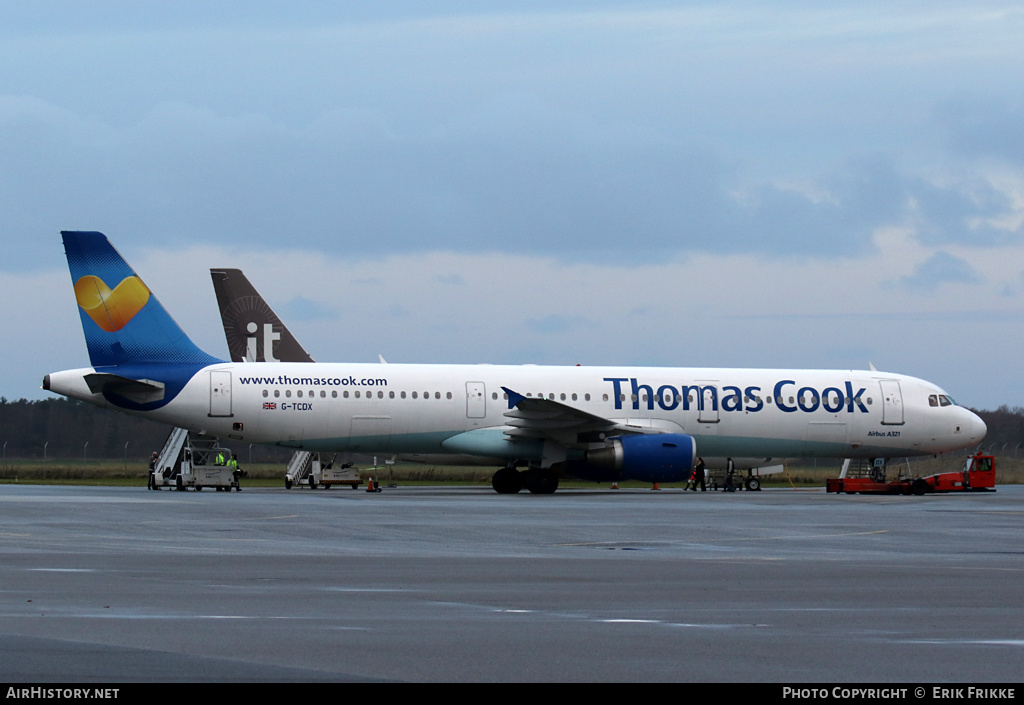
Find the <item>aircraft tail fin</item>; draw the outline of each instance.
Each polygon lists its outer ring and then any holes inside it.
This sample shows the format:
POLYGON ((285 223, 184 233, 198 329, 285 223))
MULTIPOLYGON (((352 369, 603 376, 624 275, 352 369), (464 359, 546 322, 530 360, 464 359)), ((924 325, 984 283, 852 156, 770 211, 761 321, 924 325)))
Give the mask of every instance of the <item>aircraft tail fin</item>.
POLYGON ((232 361, 267 362, 314 362, 313 358, 309 355, 241 271, 237 269, 210 269, 230 354, 232 361))
POLYGON ((91 362, 95 368, 133 363, 194 364, 205 365, 220 362, 197 347, 167 312, 131 267, 101 232, 62 231, 64 245, 91 362))

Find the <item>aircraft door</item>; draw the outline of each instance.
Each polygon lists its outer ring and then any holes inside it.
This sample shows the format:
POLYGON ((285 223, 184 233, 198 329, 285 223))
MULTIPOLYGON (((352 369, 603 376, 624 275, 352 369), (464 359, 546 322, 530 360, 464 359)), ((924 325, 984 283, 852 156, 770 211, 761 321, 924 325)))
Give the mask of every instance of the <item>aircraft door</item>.
POLYGON ((883 406, 883 415, 882 424, 887 425, 900 425, 904 424, 904 414, 902 398, 900 386, 898 380, 880 380, 881 391, 883 406))
POLYGON ((486 398, 485 383, 481 382, 466 382, 466 393, 467 401, 466 412, 467 418, 484 418, 486 414, 486 398))
POLYGON ((232 417, 232 383, 230 371, 210 371, 210 417, 232 417))
POLYGON ((705 386, 701 383, 700 391, 701 397, 700 396, 699 415, 698 422, 703 423, 718 423, 720 419, 718 392, 715 382, 705 386))

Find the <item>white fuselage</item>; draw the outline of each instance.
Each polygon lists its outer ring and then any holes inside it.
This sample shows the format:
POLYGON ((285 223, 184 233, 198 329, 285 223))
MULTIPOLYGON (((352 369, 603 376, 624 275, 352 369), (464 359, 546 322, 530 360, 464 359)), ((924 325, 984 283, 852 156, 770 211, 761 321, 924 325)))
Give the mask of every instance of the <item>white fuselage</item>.
MULTIPOLYGON (((634 426, 693 436, 699 454, 706 457, 780 458, 785 457, 890 457, 934 454, 970 447, 984 438, 985 424, 969 410, 948 402, 936 406, 934 399, 945 392, 929 382, 908 376, 867 371, 791 370, 707 368, 574 367, 476 365, 309 363, 224 363, 203 368, 162 408, 138 413, 158 421, 237 440, 324 451, 349 451, 365 453, 456 453, 528 461, 540 460, 544 442, 509 439, 508 400, 503 387, 527 397, 542 397, 587 414, 634 426)), ((109 407, 101 395, 91 393, 82 379, 91 369, 53 373, 50 390, 109 407)))

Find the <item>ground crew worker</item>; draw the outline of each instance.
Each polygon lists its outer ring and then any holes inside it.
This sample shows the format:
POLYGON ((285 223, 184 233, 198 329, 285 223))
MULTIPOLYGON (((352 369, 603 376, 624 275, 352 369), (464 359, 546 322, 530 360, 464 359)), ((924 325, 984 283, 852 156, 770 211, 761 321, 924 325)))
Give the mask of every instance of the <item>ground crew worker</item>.
POLYGON ((242 471, 238 468, 237 455, 233 454, 230 460, 227 461, 227 466, 231 469, 233 478, 236 484, 236 488, 240 490, 239 480, 242 475, 242 471))
POLYGON ((692 486, 693 491, 697 492, 697 486, 699 482, 701 491, 706 491, 705 476, 705 463, 702 457, 697 457, 697 464, 693 472, 690 483, 692 486))

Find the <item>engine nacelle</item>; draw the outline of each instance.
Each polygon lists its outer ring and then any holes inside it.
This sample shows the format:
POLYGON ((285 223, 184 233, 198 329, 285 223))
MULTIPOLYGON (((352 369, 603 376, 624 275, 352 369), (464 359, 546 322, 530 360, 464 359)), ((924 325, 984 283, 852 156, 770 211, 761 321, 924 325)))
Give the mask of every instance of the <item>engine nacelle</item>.
POLYGON ((681 434, 651 434, 613 438, 609 447, 587 452, 586 463, 607 470, 618 471, 622 476, 646 482, 682 482, 690 479, 696 456, 696 443, 692 436, 681 434))

